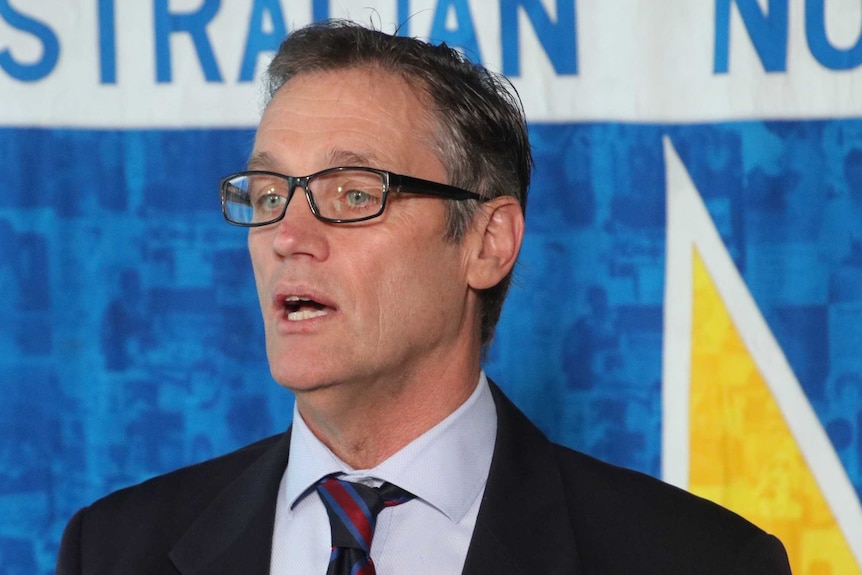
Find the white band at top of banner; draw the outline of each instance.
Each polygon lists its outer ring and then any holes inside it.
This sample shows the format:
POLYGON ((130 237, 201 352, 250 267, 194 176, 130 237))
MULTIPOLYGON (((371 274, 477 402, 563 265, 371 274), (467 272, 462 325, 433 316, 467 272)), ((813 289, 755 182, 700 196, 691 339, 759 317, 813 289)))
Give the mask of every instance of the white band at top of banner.
POLYGON ((382 29, 455 45, 472 59, 509 77, 521 96, 530 122, 586 122, 597 121, 684 122, 843 117, 862 117, 862 2, 858 0, 664 0, 660 2, 631 0, 142 0, 127 3, 116 0, 0 0, 0 126, 133 127, 254 127, 262 107, 260 77, 287 31, 323 18, 349 18, 382 29))

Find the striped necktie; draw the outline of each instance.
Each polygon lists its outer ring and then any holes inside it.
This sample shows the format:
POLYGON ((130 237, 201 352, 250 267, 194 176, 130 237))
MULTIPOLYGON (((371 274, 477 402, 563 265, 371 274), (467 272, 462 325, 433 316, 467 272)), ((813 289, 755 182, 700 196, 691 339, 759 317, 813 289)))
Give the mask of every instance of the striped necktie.
POLYGON ((395 506, 413 499, 413 495, 394 485, 385 482, 378 489, 328 476, 323 479, 317 484, 316 489, 326 508, 330 522, 332 541, 332 548, 327 575, 376 575, 375 568, 370 556, 370 549, 378 514, 385 507, 395 506))

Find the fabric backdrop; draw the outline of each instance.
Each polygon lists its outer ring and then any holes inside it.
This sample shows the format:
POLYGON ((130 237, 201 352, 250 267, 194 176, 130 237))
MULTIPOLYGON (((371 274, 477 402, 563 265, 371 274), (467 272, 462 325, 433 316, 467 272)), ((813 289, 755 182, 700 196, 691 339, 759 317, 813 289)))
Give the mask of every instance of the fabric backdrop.
POLYGON ((457 45, 470 57, 510 77, 524 99, 536 160, 525 244, 513 288, 486 369, 551 438, 609 461, 641 470, 725 504, 783 538, 796 574, 862 574, 862 2, 858 0, 488 0, 140 0, 0 0, 0 533, 0 573, 51 574, 62 528, 75 509, 112 490, 283 430, 290 423, 292 398, 269 377, 244 231, 226 226, 219 213, 217 179, 244 166, 260 110, 259 74, 287 29, 329 16, 346 17, 457 45))

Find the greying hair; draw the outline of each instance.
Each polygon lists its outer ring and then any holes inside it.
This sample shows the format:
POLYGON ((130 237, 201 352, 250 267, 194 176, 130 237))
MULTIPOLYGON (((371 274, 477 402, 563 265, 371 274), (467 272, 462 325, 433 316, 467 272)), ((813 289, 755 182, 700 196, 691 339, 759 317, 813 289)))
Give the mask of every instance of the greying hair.
MULTIPOLYGON (((300 74, 366 67, 400 75, 410 85, 423 91, 433 109, 429 110, 435 129, 431 143, 447 171, 449 184, 475 192, 489 199, 501 196, 511 196, 517 199, 524 211, 533 163, 522 105, 514 89, 506 79, 465 58, 460 52, 442 43, 437 45, 413 38, 391 35, 344 20, 327 20, 298 29, 287 36, 267 69, 265 84, 267 103, 286 82, 300 74)), ((500 283, 480 292, 481 344, 486 349, 492 339, 511 280, 511 271, 500 283)), ((459 243, 471 224, 481 204, 471 201, 448 201, 446 239, 459 243)))

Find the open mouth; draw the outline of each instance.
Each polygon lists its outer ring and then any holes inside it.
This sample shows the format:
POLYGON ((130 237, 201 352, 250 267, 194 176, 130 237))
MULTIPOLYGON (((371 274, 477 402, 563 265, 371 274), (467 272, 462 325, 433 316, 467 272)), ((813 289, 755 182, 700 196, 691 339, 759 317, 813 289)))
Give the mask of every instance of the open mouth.
POLYGON ((312 299, 299 296, 289 296, 284 299, 285 316, 290 321, 300 321, 323 316, 331 312, 331 308, 312 299))

